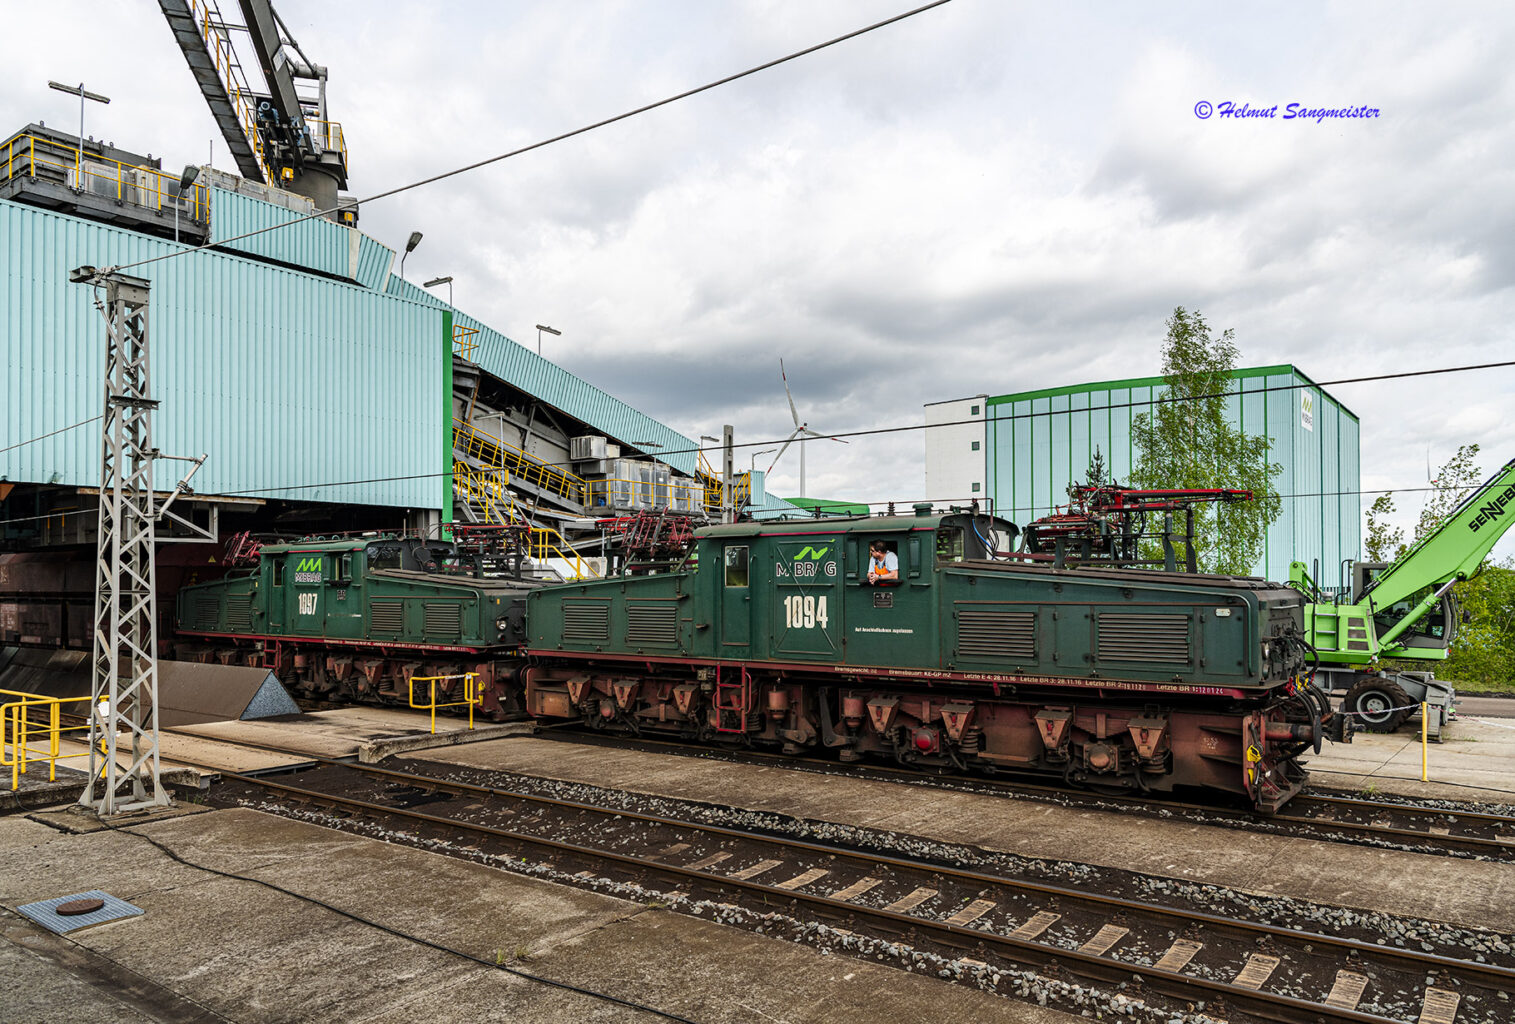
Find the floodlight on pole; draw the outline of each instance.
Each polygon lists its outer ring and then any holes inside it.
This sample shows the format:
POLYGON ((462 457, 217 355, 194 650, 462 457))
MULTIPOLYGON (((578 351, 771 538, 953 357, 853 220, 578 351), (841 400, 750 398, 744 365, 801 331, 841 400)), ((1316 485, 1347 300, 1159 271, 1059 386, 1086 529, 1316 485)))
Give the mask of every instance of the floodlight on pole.
POLYGON ((542 351, 541 344, 541 337, 543 332, 551 334, 555 336, 560 336, 562 332, 552 327, 541 324, 535 325, 538 335, 538 353, 540 357, 542 351))
POLYGON ((185 190, 189 188, 198 177, 201 168, 194 165, 187 165, 184 170, 179 180, 179 195, 174 204, 175 222, 174 235, 176 243, 180 241, 179 230, 179 212, 185 190))
POLYGON ((404 278, 404 267, 405 261, 409 254, 415 250, 420 243, 423 236, 420 231, 413 231, 409 237, 401 261, 401 271, 402 281, 404 278))
POLYGON ((448 288, 448 305, 453 306, 452 291, 453 276, 443 276, 423 283, 423 288, 431 288, 443 284, 447 284, 448 288))
POLYGON ((54 81, 48 81, 49 88, 66 93, 79 95, 80 99, 80 124, 78 138, 78 150, 76 156, 76 188, 82 191, 84 187, 82 176, 82 164, 84 148, 84 128, 85 100, 92 100, 107 105, 112 101, 104 95, 86 91, 82 82, 77 87, 64 85, 54 81))
POLYGON ((777 452, 777 448, 772 449, 768 449, 752 453, 750 460, 749 475, 755 471, 755 461, 757 457, 767 454, 777 452))

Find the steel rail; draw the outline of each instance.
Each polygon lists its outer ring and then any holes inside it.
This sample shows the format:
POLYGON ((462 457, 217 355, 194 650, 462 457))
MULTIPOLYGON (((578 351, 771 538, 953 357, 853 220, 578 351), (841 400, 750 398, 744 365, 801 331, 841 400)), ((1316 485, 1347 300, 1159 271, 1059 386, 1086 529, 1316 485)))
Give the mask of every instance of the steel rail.
MULTIPOLYGON (((862 771, 923 781, 935 778, 974 785, 1011 794, 1041 794, 1062 798, 1113 801, 1129 807, 1201 812, 1264 825, 1274 822, 1308 826, 1315 829, 1332 826, 1355 832, 1413 839, 1453 848, 1462 843, 1475 851, 1492 850, 1515 856, 1515 843, 1472 836, 1449 835, 1327 819, 1278 814, 1265 816, 1224 807, 1151 797, 1139 797, 957 773, 935 773, 890 765, 860 764, 843 765, 827 759, 799 757, 755 750, 739 750, 644 737, 621 737, 602 732, 582 733, 561 732, 553 740, 568 743, 571 737, 610 741, 618 740, 687 751, 693 754, 730 754, 782 764, 812 766, 833 774, 853 774, 862 771)), ((1391 814, 1448 816, 1515 828, 1515 817, 1487 812, 1451 810, 1344 797, 1303 794, 1292 799, 1288 806, 1311 802, 1351 805, 1362 809, 1391 814)))
POLYGON ((1302 1019, 1342 1021, 1352 1024, 1403 1024, 1397 1019, 1345 1009, 1128 962, 883 909, 875 909, 835 899, 594 848, 406 809, 389 807, 358 799, 317 792, 257 778, 245 779, 252 785, 289 794, 306 801, 362 811, 372 815, 391 815, 450 829, 460 829, 520 844, 542 847, 578 857, 609 862, 644 872, 660 872, 715 888, 738 889, 770 898, 806 904, 850 917, 872 919, 903 930, 924 930, 955 941, 943 943, 958 947, 963 939, 995 948, 1008 959, 1034 970, 1050 956, 1080 966, 1086 976, 1109 982, 1135 975, 1159 993, 1179 1001, 1191 1001, 1194 988, 1223 997, 1254 1016, 1281 1024, 1297 1024, 1302 1019))
MULTIPOLYGON (((1247 941, 1266 936, 1298 945, 1327 946, 1344 956, 1352 953, 1388 962, 1399 969, 1422 973, 1438 967, 1495 987, 1515 988, 1515 969, 1253 922, 1240 921, 1202 912, 1185 911, 1125 898, 1100 895, 1048 884, 1022 881, 909 858, 870 854, 842 847, 629 811, 349 763, 340 766, 377 777, 399 780, 418 789, 451 790, 457 795, 496 796, 568 810, 623 818, 848 860, 868 866, 929 873, 966 883, 1024 892, 1143 914, 1167 924, 1202 925, 1247 941)), ((1076 960, 1115 969, 1114 980, 1128 969, 1215 986, 1214 992, 1258 994, 1253 990, 1070 950, 1031 940, 1022 940, 926 918, 880 910, 810 894, 551 839, 370 802, 228 773, 256 786, 287 792, 307 799, 340 803, 374 813, 393 814, 486 833, 517 842, 542 845, 578 856, 613 860, 619 863, 663 871, 717 885, 737 883, 739 887, 867 915, 882 915, 895 924, 927 925, 948 934, 1076 960)), ((1344 1016, 1342 1020, 1383 1020, 1374 1015, 1344 1016)), ((1316 1004, 1296 1000, 1289 1005, 1312 1006, 1316 1004)), ((1265 992, 1264 997, 1288 999, 1265 992)))

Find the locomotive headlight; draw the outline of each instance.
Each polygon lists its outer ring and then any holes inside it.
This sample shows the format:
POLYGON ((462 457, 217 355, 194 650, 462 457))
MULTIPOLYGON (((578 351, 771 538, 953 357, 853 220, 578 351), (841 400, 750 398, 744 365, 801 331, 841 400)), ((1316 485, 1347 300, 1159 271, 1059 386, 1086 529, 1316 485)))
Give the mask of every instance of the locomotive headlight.
POLYGON ((508 625, 508 619, 503 616, 496 619, 495 622, 496 629, 502 632, 506 630, 508 625))

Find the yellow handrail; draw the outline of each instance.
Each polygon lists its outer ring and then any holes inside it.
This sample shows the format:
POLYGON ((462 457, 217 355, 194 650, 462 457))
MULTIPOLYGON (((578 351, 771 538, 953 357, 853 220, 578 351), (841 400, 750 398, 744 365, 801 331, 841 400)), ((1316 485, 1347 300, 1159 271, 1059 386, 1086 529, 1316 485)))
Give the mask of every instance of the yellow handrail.
POLYGON ((478 329, 466 327, 455 323, 453 339, 455 347, 455 353, 466 360, 473 361, 473 354, 479 346, 476 336, 480 333, 478 329))
MULTIPOLYGON (((88 182, 101 180, 113 187, 115 200, 158 211, 171 208, 177 193, 178 179, 153 167, 96 157, 86 157, 78 147, 47 138, 22 133, 6 141, 4 178, 8 180, 21 174, 31 177, 54 177, 62 183, 82 191, 93 191, 88 182), (48 168, 56 171, 52 176, 46 173, 48 168)), ((196 222, 208 219, 208 186, 203 183, 195 183, 179 197, 187 216, 196 222)))
MULTIPOLYGON (((465 463, 455 460, 453 469, 454 489, 479 510, 486 523, 508 524, 527 521, 519 512, 513 496, 506 488, 510 477, 506 470, 476 470, 465 463)), ((527 556, 539 561, 555 558, 574 565, 577 579, 589 576, 600 578, 599 574, 583 555, 554 527, 532 527, 528 537, 527 556)))
POLYGON ((79 731, 88 732, 89 725, 62 727, 60 711, 62 705, 76 703, 89 704, 90 697, 56 698, 0 689, 0 696, 17 698, 0 705, 0 767, 10 767, 12 775, 12 791, 19 790, 21 776, 27 773, 27 764, 44 761, 49 763, 49 781, 55 781, 57 761, 71 757, 88 756, 88 752, 66 755, 60 753, 62 733, 79 731), (45 723, 33 722, 31 712, 42 709, 46 715, 45 723), (46 745, 37 749, 32 746, 34 733, 46 745))
POLYGON ((468 672, 460 675, 443 675, 426 677, 412 676, 409 680, 409 704, 412 709, 431 710, 431 733, 436 734, 436 711, 440 708, 468 706, 469 730, 474 728, 474 708, 482 704, 482 692, 477 686, 478 673, 468 672), (463 678, 463 700, 450 702, 437 703, 436 685, 439 681, 463 678), (430 684, 428 704, 417 704, 414 689, 416 682, 426 682, 430 684))
POLYGON ((491 467, 509 468, 518 479, 582 505, 587 504, 588 487, 586 481, 575 475, 548 464, 518 447, 457 418, 454 425, 454 448, 462 451, 468 456, 491 467))

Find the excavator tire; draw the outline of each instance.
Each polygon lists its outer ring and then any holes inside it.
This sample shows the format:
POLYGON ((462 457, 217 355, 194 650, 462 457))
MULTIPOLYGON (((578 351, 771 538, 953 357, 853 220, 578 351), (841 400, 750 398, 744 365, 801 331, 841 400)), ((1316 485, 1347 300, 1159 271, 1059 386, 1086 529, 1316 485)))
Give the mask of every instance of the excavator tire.
POLYGON ((1413 713, 1410 698, 1398 684, 1380 676, 1366 676, 1357 681, 1349 690, 1343 702, 1343 709, 1354 714, 1358 727, 1371 733, 1392 733, 1413 713))

